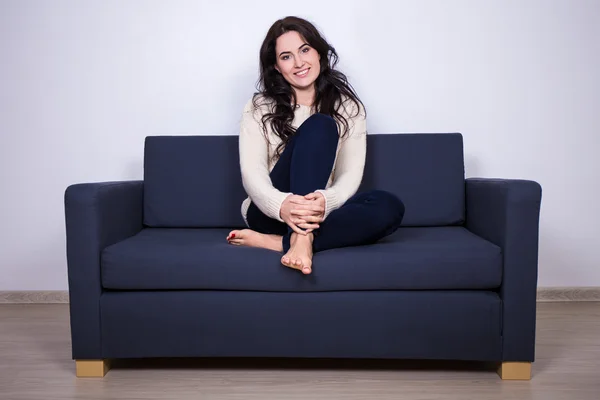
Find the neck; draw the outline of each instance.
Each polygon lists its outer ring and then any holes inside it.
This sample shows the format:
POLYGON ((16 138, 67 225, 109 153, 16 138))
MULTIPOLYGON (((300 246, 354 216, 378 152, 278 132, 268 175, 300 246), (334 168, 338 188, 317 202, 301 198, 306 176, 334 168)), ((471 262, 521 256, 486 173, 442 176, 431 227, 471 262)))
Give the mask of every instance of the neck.
POLYGON ((308 106, 312 106, 314 101, 315 95, 315 89, 314 85, 312 85, 308 88, 304 89, 298 89, 294 88, 296 95, 297 100, 297 104, 308 106))

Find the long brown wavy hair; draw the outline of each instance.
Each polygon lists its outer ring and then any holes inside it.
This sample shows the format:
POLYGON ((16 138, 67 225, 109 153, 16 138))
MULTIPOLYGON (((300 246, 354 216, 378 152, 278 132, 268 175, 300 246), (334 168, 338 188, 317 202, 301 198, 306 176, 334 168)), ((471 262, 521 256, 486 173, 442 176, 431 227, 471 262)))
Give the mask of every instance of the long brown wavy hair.
POLYGON ((342 127, 341 137, 346 136, 349 129, 349 123, 340 111, 342 106, 346 108, 348 102, 354 103, 356 114, 349 117, 358 116, 361 111, 361 105, 366 117, 366 111, 364 105, 349 82, 346 76, 335 68, 339 60, 338 54, 333 46, 329 44, 314 25, 306 20, 298 17, 289 16, 275 22, 269 29, 260 49, 260 74, 257 84, 258 92, 254 93, 253 102, 255 108, 269 103, 271 112, 265 114, 262 118, 263 130, 266 134, 266 126, 270 122, 273 132, 282 140, 277 149, 275 157, 279 157, 281 153, 295 132, 292 123, 294 116, 294 110, 292 105, 297 103, 296 94, 292 87, 276 69, 276 53, 275 49, 277 39, 286 32, 295 31, 313 48, 320 54, 320 73, 315 82, 315 98, 313 106, 317 112, 333 117, 342 127), (259 105, 259 99, 264 101, 259 105))

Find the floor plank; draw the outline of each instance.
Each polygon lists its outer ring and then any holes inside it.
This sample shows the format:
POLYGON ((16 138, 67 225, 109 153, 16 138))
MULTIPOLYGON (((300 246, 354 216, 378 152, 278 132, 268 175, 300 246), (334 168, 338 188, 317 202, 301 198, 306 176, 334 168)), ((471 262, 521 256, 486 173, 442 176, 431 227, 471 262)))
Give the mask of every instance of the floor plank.
POLYGON ((39 304, 0 305, 0 399, 157 399, 161 398, 260 399, 420 399, 545 399, 597 399, 600 389, 600 302, 571 303, 539 303, 538 310, 536 359, 532 381, 500 381, 492 366, 475 363, 327 360, 223 360, 219 359, 197 360, 178 359, 116 362, 104 379, 78 379, 74 377, 75 363, 71 360, 68 311, 66 304, 39 304))

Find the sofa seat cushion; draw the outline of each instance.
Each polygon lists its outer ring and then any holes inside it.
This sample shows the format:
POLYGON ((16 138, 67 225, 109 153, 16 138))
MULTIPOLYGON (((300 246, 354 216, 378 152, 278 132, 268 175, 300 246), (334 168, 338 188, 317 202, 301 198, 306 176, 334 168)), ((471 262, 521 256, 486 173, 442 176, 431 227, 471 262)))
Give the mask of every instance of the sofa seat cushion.
POLYGON ((106 248, 102 254, 102 282, 105 289, 138 290, 192 289, 223 290, 283 291, 383 290, 414 289, 434 290, 445 289, 493 289, 501 285, 502 257, 500 248, 461 227, 433 227, 419 228, 399 228, 399 230, 376 244, 334 249, 317 253, 313 261, 313 274, 305 275, 280 264, 281 253, 269 250, 229 245, 226 241, 228 229, 195 229, 149 228, 130 238, 106 248))

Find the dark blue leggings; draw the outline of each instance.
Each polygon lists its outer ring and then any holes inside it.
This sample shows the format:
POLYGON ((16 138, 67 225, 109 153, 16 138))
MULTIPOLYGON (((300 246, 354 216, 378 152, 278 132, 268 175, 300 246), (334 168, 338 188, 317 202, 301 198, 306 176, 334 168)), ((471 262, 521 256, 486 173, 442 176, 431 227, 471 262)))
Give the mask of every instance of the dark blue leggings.
MULTIPOLYGON (((304 196, 326 186, 333 167, 339 139, 337 125, 332 117, 317 113, 309 117, 297 130, 286 147, 270 174, 273 185, 278 190, 304 196)), ((398 229, 404 215, 404 204, 394 195, 386 191, 374 190, 355 194, 343 205, 330 213, 326 220, 319 224, 320 228, 314 231, 313 251, 317 252, 334 248, 371 244, 392 233, 398 229)), ((288 252, 290 245, 290 237, 293 231, 288 225, 265 215, 251 202, 247 215, 248 224, 251 229, 261 233, 282 235, 283 251, 288 252)))

